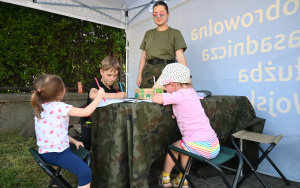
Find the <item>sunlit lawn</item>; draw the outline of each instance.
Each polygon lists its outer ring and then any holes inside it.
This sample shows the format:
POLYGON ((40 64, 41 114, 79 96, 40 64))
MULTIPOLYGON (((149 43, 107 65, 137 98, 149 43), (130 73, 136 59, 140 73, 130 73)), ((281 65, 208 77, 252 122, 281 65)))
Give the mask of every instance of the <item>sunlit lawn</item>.
MULTIPOLYGON (((18 135, 21 130, 13 130, 9 131, 0 131, 0 157, 1 161, 0 170, 0 188, 40 188, 47 187, 50 179, 48 175, 39 167, 30 153, 29 150, 30 147, 35 146, 36 148, 36 139, 32 137, 28 137, 26 138, 18 136, 18 135)), ((67 171, 63 170, 63 176, 71 185, 76 186, 77 182, 76 176, 67 171)))

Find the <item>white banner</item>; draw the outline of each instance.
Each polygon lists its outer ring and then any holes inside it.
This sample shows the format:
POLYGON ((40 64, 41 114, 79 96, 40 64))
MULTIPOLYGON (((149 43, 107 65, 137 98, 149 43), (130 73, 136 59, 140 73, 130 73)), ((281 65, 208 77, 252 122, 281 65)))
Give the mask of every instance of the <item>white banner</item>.
MULTIPOLYGON (((239 95, 248 97, 255 109, 257 116, 267 119, 263 133, 274 135, 282 134, 283 138, 269 155, 288 179, 300 182, 300 165, 298 161, 300 157, 300 50, 300 13, 299 0, 254 0, 250 1, 230 0, 225 1, 219 0, 204 1, 190 0, 172 8, 170 12, 169 26, 180 30, 185 38, 188 47, 185 54, 193 79, 194 89, 199 90, 210 90, 215 95, 239 95)), ((135 83, 137 77, 138 67, 141 51, 139 47, 145 33, 148 29, 156 27, 150 14, 149 19, 130 28, 129 34, 130 38, 129 63, 129 96, 133 97, 134 88, 138 87, 135 83)), ((259 172, 275 176, 279 176, 266 159, 259 167, 259 172)))

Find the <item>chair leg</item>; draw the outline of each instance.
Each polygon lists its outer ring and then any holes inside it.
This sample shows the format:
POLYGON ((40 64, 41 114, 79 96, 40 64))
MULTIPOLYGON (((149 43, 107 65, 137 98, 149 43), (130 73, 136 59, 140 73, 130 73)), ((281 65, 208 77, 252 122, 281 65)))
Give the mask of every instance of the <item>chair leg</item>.
POLYGON ((226 185, 228 188, 232 188, 231 183, 230 185, 229 180, 221 168, 208 160, 204 161, 209 164, 210 164, 210 166, 214 167, 217 171, 221 177, 223 181, 226 185))
MULTIPOLYGON (((188 170, 191 164, 191 162, 192 158, 190 157, 187 165, 186 170, 184 170, 179 162, 175 157, 171 150, 169 149, 167 149, 167 151, 175 163, 176 165, 179 169, 184 175, 188 181, 188 182, 191 186, 192 188, 196 188, 192 181, 191 180, 188 175, 185 174, 185 171, 188 170)), ((184 181, 183 177, 181 182, 185 182, 184 181)))
POLYGON ((236 188, 237 186, 238 180, 242 171, 243 163, 243 159, 239 152, 236 152, 236 156, 238 157, 239 161, 238 169, 237 170, 234 180, 232 184, 232 188, 236 188))
POLYGON ((52 188, 53 185, 55 181, 52 179, 51 179, 49 183, 48 188, 52 188))
POLYGON ((59 185, 60 186, 63 188, 72 188, 72 186, 63 178, 59 175, 56 176, 55 173, 56 171, 51 167, 48 168, 46 164, 44 162, 40 161, 39 162, 38 164, 42 167, 42 168, 48 175, 52 180, 53 178, 55 182, 56 181, 59 185))
POLYGON ((184 183, 185 178, 186 178, 190 168, 191 164, 192 158, 190 157, 186 166, 186 168, 183 174, 183 176, 179 185, 179 188, 183 188, 182 187, 184 183))
POLYGON ((267 156, 270 151, 264 153, 255 164, 256 165, 252 165, 248 159, 247 159, 243 153, 239 148, 234 141, 233 136, 231 136, 231 139, 233 144, 237 150, 249 166, 250 166, 251 170, 248 171, 246 175, 244 175, 240 181, 238 183, 237 187, 240 187, 245 180, 250 176, 250 175, 252 171, 259 180, 265 188, 269 188, 268 187, 261 177, 259 175, 255 169, 258 165, 263 159, 264 158, 267 156))
MULTIPOLYGON (((49 183, 48 188, 52 188, 55 182, 55 181, 52 177, 49 183)), ((55 172, 55 176, 61 175, 58 173, 60 173, 61 167, 57 167, 56 171, 55 172)))
POLYGON ((251 165, 250 161, 248 161, 248 160, 245 156, 243 157, 244 159, 250 167, 252 169, 248 171, 246 175, 245 174, 239 182, 238 181, 238 186, 236 187, 240 187, 245 180, 251 175, 251 173, 252 171, 259 180, 265 188, 269 188, 268 187, 264 181, 259 175, 255 169, 255 167, 251 165))
MULTIPOLYGON (((290 181, 287 180, 287 179, 282 173, 271 159, 269 156, 266 156, 267 159, 274 168, 286 183, 287 185, 291 185, 290 181)), ((263 154, 265 151, 257 144, 257 146, 263 154)))
MULTIPOLYGON (((229 180, 225 174, 220 167, 216 165, 210 161, 209 160, 205 160, 204 162, 215 168, 228 188, 232 188, 231 183, 230 185, 229 180)), ((170 150, 168 149, 167 151, 170 155, 178 168, 179 168, 182 173, 184 173, 184 171, 181 166, 181 165, 170 150)), ((195 187, 189 179, 188 179, 189 177, 187 176, 187 179, 189 183, 190 183, 193 188, 195 187)), ((189 163, 191 159, 191 158, 190 156, 189 163)), ((182 181, 184 180, 183 178, 182 181)), ((241 171, 241 168, 240 169, 241 171)))

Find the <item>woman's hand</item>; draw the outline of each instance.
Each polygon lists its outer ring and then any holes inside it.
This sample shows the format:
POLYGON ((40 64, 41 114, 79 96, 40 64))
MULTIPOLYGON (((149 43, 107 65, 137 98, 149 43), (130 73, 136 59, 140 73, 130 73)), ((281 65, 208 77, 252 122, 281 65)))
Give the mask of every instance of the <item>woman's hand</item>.
POLYGON ((136 83, 138 87, 140 87, 142 82, 142 76, 143 70, 146 64, 146 51, 144 50, 143 49, 142 53, 139 66, 138 77, 136 83))
POLYGON ((142 76, 140 76, 142 75, 138 76, 136 83, 138 87, 140 87, 142 80, 142 76))

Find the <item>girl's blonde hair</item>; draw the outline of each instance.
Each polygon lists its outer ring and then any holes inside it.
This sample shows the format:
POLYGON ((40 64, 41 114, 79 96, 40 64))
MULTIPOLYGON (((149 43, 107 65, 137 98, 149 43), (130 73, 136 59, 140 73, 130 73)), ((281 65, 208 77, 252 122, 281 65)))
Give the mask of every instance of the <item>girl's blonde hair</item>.
POLYGON ((40 115, 43 110, 42 105, 44 103, 59 100, 61 100, 65 91, 65 85, 62 79, 59 77, 55 75, 47 74, 43 74, 38 77, 34 82, 33 87, 34 87, 34 91, 31 98, 31 104, 34 110, 35 116, 39 118, 41 117, 40 115))

